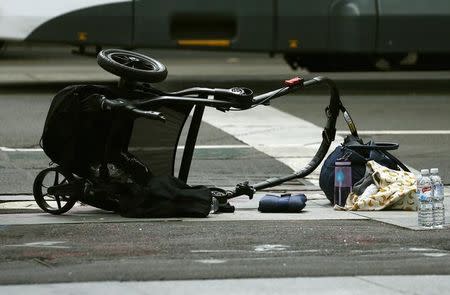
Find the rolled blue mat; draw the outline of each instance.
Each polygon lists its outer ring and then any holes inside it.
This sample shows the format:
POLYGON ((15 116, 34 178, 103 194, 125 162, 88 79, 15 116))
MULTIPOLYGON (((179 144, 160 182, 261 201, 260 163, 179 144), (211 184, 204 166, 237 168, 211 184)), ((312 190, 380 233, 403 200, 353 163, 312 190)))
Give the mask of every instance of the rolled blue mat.
POLYGON ((297 213, 301 211, 306 205, 307 197, 303 194, 297 194, 293 195, 289 194, 281 195, 282 196, 268 194, 263 196, 259 202, 258 210, 263 213, 297 213))

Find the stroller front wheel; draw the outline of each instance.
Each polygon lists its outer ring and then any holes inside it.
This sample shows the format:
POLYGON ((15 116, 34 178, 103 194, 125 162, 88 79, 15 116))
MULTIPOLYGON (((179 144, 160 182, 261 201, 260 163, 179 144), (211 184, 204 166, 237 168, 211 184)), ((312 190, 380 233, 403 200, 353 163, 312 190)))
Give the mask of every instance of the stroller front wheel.
POLYGON ((75 205, 77 198, 73 195, 62 195, 49 192, 49 188, 55 187, 57 185, 61 185, 68 184, 73 177, 72 175, 68 175, 60 170, 59 167, 51 167, 41 171, 35 179, 33 186, 33 192, 36 203, 41 209, 48 213, 57 215, 62 214, 70 210, 75 205))
POLYGON ((154 83, 163 81, 167 76, 167 69, 164 64, 148 56, 135 52, 118 49, 107 49, 100 52, 97 57, 98 64, 105 70, 126 80, 154 83))

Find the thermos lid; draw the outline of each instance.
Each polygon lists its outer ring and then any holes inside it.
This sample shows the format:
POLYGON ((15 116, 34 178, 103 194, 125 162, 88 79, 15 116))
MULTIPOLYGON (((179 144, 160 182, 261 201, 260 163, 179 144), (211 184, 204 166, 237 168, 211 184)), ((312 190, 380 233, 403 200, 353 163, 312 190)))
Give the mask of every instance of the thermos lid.
POLYGON ((335 162, 335 165, 338 166, 347 166, 351 165, 351 162, 347 161, 341 162, 343 161, 339 161, 335 162))

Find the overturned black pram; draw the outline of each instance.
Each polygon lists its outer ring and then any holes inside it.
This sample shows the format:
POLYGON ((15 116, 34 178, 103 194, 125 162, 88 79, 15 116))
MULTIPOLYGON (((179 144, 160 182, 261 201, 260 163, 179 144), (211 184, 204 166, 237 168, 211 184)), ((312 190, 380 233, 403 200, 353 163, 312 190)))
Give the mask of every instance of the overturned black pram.
POLYGON ((252 197, 256 191, 275 186, 292 179, 305 177, 316 169, 325 156, 336 133, 335 124, 341 110, 352 134, 357 136, 357 131, 348 113, 342 104, 335 84, 329 78, 317 77, 306 81, 298 77, 285 81, 281 88, 254 97, 252 89, 237 86, 229 89, 191 88, 171 93, 158 90, 148 83, 162 82, 167 76, 166 67, 154 59, 138 53, 116 49, 108 49, 100 52, 97 59, 102 68, 120 77, 119 85, 114 87, 87 85, 76 85, 67 87, 58 93, 53 100, 46 120, 41 145, 54 164, 37 175, 33 188, 35 200, 44 211, 54 214, 61 214, 71 209, 77 201, 107 210, 124 213, 134 201, 133 196, 141 194, 162 194, 177 196, 178 209, 154 206, 153 211, 137 212, 139 206, 135 204, 131 207, 137 208, 130 216, 206 216, 209 212, 213 195, 219 202, 219 211, 228 212, 234 210, 227 200, 242 195, 252 197), (245 181, 240 183, 231 191, 213 187, 191 187, 186 184, 198 133, 205 107, 212 107, 224 112, 232 110, 241 111, 261 105, 269 105, 271 100, 316 84, 326 84, 330 90, 330 102, 325 111, 327 122, 322 134, 323 140, 316 154, 303 169, 285 177, 269 179, 253 185, 245 181), (178 176, 174 177, 175 156, 182 129, 191 113, 192 117, 185 143, 178 176), (133 132, 148 136, 137 136, 137 143, 131 139, 133 132), (189 210, 189 202, 196 202, 196 209, 189 210), (158 213, 159 208, 168 209, 163 212, 158 213), (146 166, 140 158, 145 158, 146 166), (147 140, 143 144, 138 140, 147 140))

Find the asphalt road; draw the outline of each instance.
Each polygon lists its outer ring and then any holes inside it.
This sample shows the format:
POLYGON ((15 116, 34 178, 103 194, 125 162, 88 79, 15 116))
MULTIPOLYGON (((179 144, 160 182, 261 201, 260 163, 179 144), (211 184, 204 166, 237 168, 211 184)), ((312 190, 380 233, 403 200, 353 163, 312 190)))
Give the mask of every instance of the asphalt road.
POLYGON ((0 267, 0 284, 116 280, 120 281, 137 280, 219 279, 232 278, 266 278, 320 276, 450 274, 450 262, 448 236, 439 231, 412 231, 372 221, 283 221, 209 222, 201 221, 187 222, 177 221, 169 222, 55 225, 49 226, 1 226, 0 267))
MULTIPOLYGON (((450 159, 449 155, 450 149, 450 121, 448 115, 450 111, 450 96, 446 94, 423 93, 419 94, 404 92, 406 93, 388 95, 383 93, 353 94, 342 93, 342 101, 354 120, 358 130, 362 133, 361 137, 366 140, 373 140, 383 142, 395 142, 400 144, 400 148, 392 153, 408 165, 416 169, 438 167, 445 183, 450 184, 450 159)), ((329 97, 321 95, 305 95, 284 97, 274 101, 272 105, 279 109, 309 121, 319 126, 324 126, 324 107, 328 105, 329 97)), ((348 129, 341 115, 338 121, 338 131, 344 132, 348 129)))
MULTIPOLYGON (((25 148, 25 151, 8 151, 0 150, 0 194, 31 194, 33 181, 39 171, 48 167, 50 160, 42 151, 33 150, 39 147, 39 143, 48 109, 54 95, 58 89, 44 90, 29 89, 25 91, 15 90, 0 91, 0 130, 1 146, 11 148, 25 148)), ((215 185, 221 187, 233 187, 236 183, 246 180, 253 182, 265 180, 269 175, 274 176, 286 175, 291 172, 290 168, 270 157, 252 148, 232 149, 200 149, 195 152, 189 180, 191 184, 215 185)), ((197 145, 214 146, 245 145, 228 134, 204 122, 200 130, 197 145)), ((139 142, 141 147, 147 143, 153 141, 153 136, 144 130, 133 135, 132 142, 139 142)), ((181 160, 182 150, 178 150, 176 160, 176 174, 181 160)), ((184 142, 187 134, 187 129, 184 129, 179 142, 184 142)), ((140 158, 146 162, 146 157, 140 158)))
MULTIPOLYGON (((364 94, 342 94, 342 101, 350 112, 363 138, 378 141, 388 141, 400 143, 400 148, 394 154, 409 166, 416 169, 438 167, 445 183, 450 184, 450 140, 448 115, 450 111, 449 96, 441 93, 412 94, 408 93, 387 95, 374 93, 364 94), (434 131, 438 133, 429 134, 434 131)), ((48 108, 56 89, 46 90, 29 89, 22 91, 14 90, 0 91, 0 130, 1 146, 27 148, 37 148, 48 108)), ((203 183, 230 186, 238 180, 248 179, 257 181, 264 179, 264 175, 278 176, 288 173, 291 169, 252 149, 237 155, 235 149, 233 158, 223 153, 215 154, 216 158, 212 159, 210 154, 196 154, 191 175, 193 183, 203 183), (227 180, 217 182, 218 177, 212 175, 228 175, 227 180)), ((46 167, 49 161, 42 153, 21 153, 11 152, 7 153, 0 151, 3 172, 0 177, 2 180, 2 193, 31 193, 31 184, 38 171, 46 167)), ((275 100, 272 104, 276 108, 319 126, 324 126, 324 108, 328 103, 328 96, 319 93, 318 94, 292 95, 275 100)), ((242 145, 242 143, 226 133, 205 123, 201 127, 197 145, 242 145)), ((348 130, 341 116, 338 122, 338 131, 344 132, 348 130)), ((151 140, 151 136, 145 135, 143 142, 151 140)))

